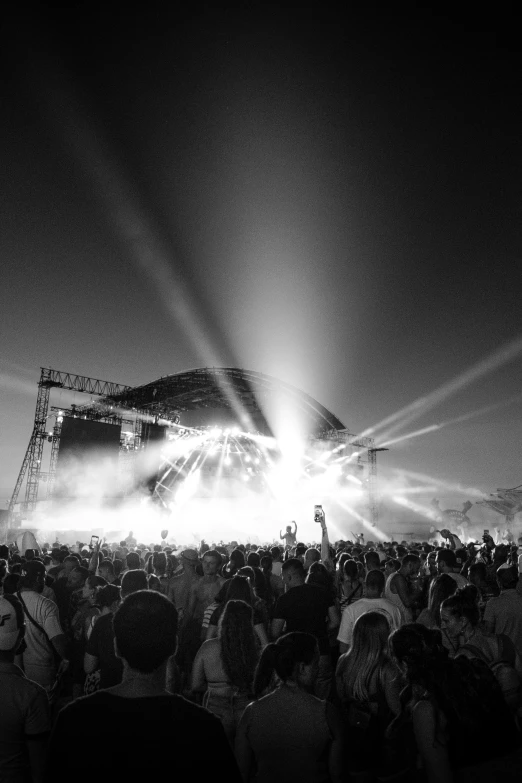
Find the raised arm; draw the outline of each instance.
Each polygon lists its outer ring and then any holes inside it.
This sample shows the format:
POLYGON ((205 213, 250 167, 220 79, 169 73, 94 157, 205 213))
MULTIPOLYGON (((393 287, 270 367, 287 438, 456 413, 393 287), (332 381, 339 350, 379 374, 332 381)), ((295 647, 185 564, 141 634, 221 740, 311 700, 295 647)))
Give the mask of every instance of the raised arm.
POLYGON ((334 573, 335 569, 335 565, 331 557, 329 540, 324 511, 323 511, 321 523, 322 532, 321 549, 321 560, 322 562, 330 573, 334 573))

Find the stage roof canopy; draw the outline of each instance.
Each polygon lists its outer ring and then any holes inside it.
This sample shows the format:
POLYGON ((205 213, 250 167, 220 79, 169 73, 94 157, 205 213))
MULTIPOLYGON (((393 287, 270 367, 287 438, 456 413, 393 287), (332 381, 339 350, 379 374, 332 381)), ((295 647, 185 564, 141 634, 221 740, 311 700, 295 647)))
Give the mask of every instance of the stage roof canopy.
POLYGON ((284 404, 302 415, 312 436, 331 430, 345 430, 344 424, 332 413, 311 396, 293 386, 275 378, 255 371, 235 368, 199 368, 160 378, 144 385, 128 389, 118 395, 111 396, 111 401, 123 407, 144 410, 155 416, 170 419, 180 416, 182 425, 185 418, 183 413, 208 409, 226 411, 240 423, 246 424, 245 416, 253 422, 257 430, 269 432, 270 428, 266 420, 264 411, 270 409, 270 402, 280 399, 284 404))

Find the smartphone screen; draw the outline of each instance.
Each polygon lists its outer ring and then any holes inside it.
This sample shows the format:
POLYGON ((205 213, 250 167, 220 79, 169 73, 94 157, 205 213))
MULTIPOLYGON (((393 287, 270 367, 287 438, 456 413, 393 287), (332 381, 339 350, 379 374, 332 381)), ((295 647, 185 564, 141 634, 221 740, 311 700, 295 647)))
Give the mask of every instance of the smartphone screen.
POLYGON ((93 547, 97 545, 99 538, 98 536, 94 535, 91 536, 90 546, 93 547))

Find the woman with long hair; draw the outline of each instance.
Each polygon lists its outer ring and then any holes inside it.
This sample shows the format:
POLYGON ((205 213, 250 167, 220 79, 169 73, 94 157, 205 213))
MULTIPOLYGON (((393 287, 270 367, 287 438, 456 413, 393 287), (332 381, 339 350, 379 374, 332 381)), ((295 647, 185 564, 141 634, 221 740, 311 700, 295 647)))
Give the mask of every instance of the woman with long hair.
POLYGON ((386 728, 400 709, 399 697, 402 684, 399 671, 388 655, 389 621, 383 613, 377 611, 364 613, 355 622, 351 648, 339 658, 336 671, 336 687, 350 735, 355 739, 356 748, 351 756, 351 767, 353 773, 378 769, 383 763, 384 736, 386 728))
MULTIPOLYGON (((489 781, 499 759, 503 757, 497 772, 510 770, 513 761, 520 776, 520 764, 512 755, 506 766, 506 756, 516 752, 518 741, 516 728, 494 676, 483 661, 470 661, 462 657, 451 659, 443 646, 440 632, 416 623, 403 626, 390 636, 390 649, 402 671, 407 685, 401 694, 401 713, 388 729, 389 750, 394 752, 400 767, 406 767, 405 761, 409 759, 410 771, 430 783, 450 783, 455 779, 462 781, 489 781), (424 772, 415 769, 419 758, 424 772)), ((393 762, 389 759, 389 769, 393 768, 393 762)))
POLYGON ((312 693, 319 666, 319 652, 316 638, 308 633, 295 632, 284 635, 264 649, 257 668, 254 683, 254 692, 258 699, 246 708, 239 724, 236 740, 236 756, 244 782, 255 779, 256 783, 269 783, 280 778, 282 769, 301 783, 341 783, 344 779, 342 724, 335 708, 331 703, 317 698, 312 693))
POLYGON ((258 659, 258 651, 253 623, 253 609, 247 602, 240 600, 232 600, 227 602, 219 622, 217 638, 206 640, 197 652, 192 671, 192 690, 195 694, 204 693, 203 705, 221 719, 228 738, 233 742, 237 725, 244 709, 252 698, 254 674, 258 659))
POLYGON ((249 579, 244 576, 236 575, 225 583, 216 597, 217 606, 210 617, 208 628, 206 634, 206 639, 210 639, 215 638, 218 634, 218 630, 219 622, 228 601, 233 600, 240 600, 245 602, 251 606, 253 610, 253 616, 254 630, 256 634, 260 645, 264 647, 268 642, 262 611, 258 608, 259 602, 252 587, 249 579))

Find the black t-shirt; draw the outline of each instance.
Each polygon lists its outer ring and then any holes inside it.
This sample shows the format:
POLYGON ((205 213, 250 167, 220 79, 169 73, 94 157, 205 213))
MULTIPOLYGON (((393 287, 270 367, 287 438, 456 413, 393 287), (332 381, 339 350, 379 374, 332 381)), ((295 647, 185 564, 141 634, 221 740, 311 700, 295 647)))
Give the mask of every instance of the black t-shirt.
POLYGON ((98 658, 100 673, 100 688, 108 688, 120 683, 122 679, 123 667, 121 660, 115 656, 114 645, 113 614, 107 614, 99 617, 95 623, 86 646, 86 652, 98 658))
POLYGON ((292 588, 278 599, 274 610, 273 619, 284 619, 286 623, 286 632, 300 631, 314 634, 318 641, 320 654, 325 655, 329 653, 329 645, 327 631, 328 608, 334 605, 328 592, 322 587, 306 583, 292 588))
POLYGON ((177 695, 170 695, 136 698, 125 698, 101 691, 89 696, 80 698, 61 710, 51 737, 45 779, 46 783, 70 783, 71 775, 79 783, 95 780, 101 775, 106 781, 134 781, 154 779, 161 780, 189 780, 193 783, 209 780, 209 763, 213 770, 226 770, 227 783, 241 783, 238 767, 221 723, 213 714, 177 695), (78 758, 90 758, 89 762, 78 765, 78 758))

